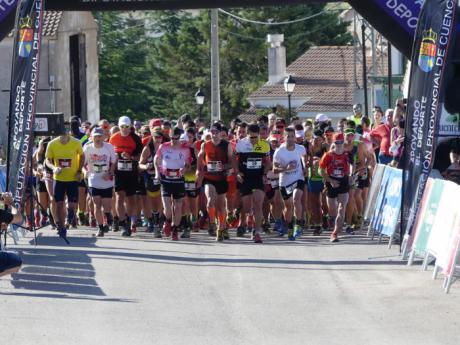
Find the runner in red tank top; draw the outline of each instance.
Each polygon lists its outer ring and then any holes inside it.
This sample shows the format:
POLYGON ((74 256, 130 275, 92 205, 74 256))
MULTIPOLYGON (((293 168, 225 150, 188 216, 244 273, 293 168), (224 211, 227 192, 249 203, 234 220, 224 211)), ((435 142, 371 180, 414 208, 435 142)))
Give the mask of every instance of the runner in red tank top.
POLYGON ((334 141, 330 151, 324 154, 319 164, 319 171, 326 183, 327 197, 327 202, 329 211, 329 215, 335 222, 334 230, 330 237, 331 242, 338 242, 337 236, 342 230, 345 214, 346 207, 348 202, 349 194, 349 178, 350 170, 349 155, 344 150, 344 136, 341 132, 334 136, 334 141))
POLYGON ((142 148, 142 143, 139 137, 135 134, 131 132, 131 122, 130 118, 126 116, 122 116, 119 120, 120 131, 112 135, 109 142, 114 148, 118 158, 115 174, 115 202, 116 212, 118 216, 114 218, 114 232, 120 224, 123 228, 122 236, 131 236, 132 232, 136 232, 137 210, 135 196, 138 182, 137 164, 142 148), (126 213, 130 217, 131 223, 131 227, 129 226, 126 217, 126 213))
POLYGON ((227 171, 233 162, 233 155, 231 147, 227 141, 221 140, 221 125, 218 123, 214 123, 211 128, 212 140, 204 143, 198 156, 197 185, 203 184, 205 188, 205 192, 207 199, 207 209, 210 221, 209 230, 209 234, 212 236, 216 235, 216 212, 219 220, 219 226, 217 233, 216 240, 221 241, 229 238, 228 232, 226 228, 226 212, 225 195, 228 189, 227 176, 227 171))

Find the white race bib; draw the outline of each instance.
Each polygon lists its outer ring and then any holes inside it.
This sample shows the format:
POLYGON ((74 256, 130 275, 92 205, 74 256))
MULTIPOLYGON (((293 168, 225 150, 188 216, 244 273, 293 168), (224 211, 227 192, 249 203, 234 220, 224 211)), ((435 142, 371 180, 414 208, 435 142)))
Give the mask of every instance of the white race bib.
POLYGON ((194 182, 185 182, 185 190, 189 191, 193 191, 196 190, 196 183, 194 182))
POLYGON ((210 161, 208 162, 207 163, 207 171, 211 173, 221 172, 225 169, 223 169, 223 165, 221 161, 210 161))
POLYGON ((93 164, 93 172, 96 173, 103 173, 108 171, 108 166, 105 164, 93 164))
POLYGON ((295 182, 290 185, 285 187, 286 191, 287 194, 289 195, 293 193, 297 186, 297 181, 295 182))
POLYGON ((133 171, 133 161, 129 160, 118 160, 117 165, 118 170, 121 171, 133 171))
POLYGON ((70 168, 71 166, 71 164, 72 160, 70 159, 59 159, 58 162, 60 168, 70 168))
POLYGON ((344 173, 342 169, 334 169, 333 172, 332 176, 338 178, 342 178, 344 177, 344 173))
POLYGON ((180 170, 178 169, 167 169, 166 172, 165 176, 168 178, 175 179, 181 178, 180 170))
POLYGON ((262 167, 262 159, 260 158, 248 158, 247 163, 247 169, 261 169, 262 167))

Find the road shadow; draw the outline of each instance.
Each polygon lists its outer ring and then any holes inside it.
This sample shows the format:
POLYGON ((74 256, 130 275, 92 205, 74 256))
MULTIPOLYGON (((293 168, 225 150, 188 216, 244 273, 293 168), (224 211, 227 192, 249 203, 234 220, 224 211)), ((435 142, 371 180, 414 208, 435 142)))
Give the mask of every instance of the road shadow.
MULTIPOLYGON (((68 298, 73 298, 68 295, 73 295, 88 299, 106 297, 106 295, 97 282, 95 278, 96 275, 92 260, 88 255, 87 249, 91 248, 95 248, 96 238, 88 237, 71 238, 72 246, 67 246, 59 237, 50 237, 40 236, 38 239, 39 247, 31 246, 27 248, 18 250, 23 262, 23 268, 17 273, 12 275, 11 283, 17 290, 23 290, 27 293, 35 291, 39 291, 46 292, 39 297, 68 298), (62 249, 56 249, 55 246, 66 246, 62 249)), ((17 293, 21 296, 25 293, 17 293)), ((34 297, 39 295, 33 293, 34 297)), ((29 244, 33 244, 32 240, 29 244)))

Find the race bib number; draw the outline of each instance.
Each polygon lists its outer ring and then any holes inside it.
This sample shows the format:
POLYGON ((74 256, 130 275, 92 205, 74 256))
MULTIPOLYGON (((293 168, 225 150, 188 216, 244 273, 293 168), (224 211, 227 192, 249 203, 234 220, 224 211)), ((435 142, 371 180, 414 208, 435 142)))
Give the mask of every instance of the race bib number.
POLYGON ((287 194, 289 195, 293 194, 293 193, 297 186, 297 181, 293 183, 288 186, 285 187, 286 191, 287 194))
POLYGON ((133 171, 133 161, 129 160, 118 160, 117 165, 118 170, 121 171, 133 171))
POLYGON ((207 162, 207 171, 213 173, 222 172, 224 169, 223 165, 221 161, 211 161, 207 162))
POLYGON ((262 167, 262 159, 258 158, 249 158, 247 161, 247 169, 252 169, 250 170, 261 169, 262 167))
POLYGON ((58 162, 59 167, 62 168, 70 168, 71 166, 72 160, 70 159, 59 159, 58 162))
POLYGON ((166 172, 165 176, 168 178, 176 179, 181 178, 180 170, 178 169, 167 169, 166 172))
POLYGON ((93 164, 93 172, 96 173, 103 173, 108 171, 108 166, 105 164, 93 164))
POLYGON ((272 188, 275 188, 279 187, 279 180, 277 179, 270 179, 270 184, 272 188))
POLYGON ((344 174, 343 169, 334 169, 332 175, 332 177, 339 178, 343 178, 344 176, 344 174))
POLYGON ((186 182, 185 185, 185 190, 189 191, 193 191, 196 190, 196 183, 194 182, 186 182))

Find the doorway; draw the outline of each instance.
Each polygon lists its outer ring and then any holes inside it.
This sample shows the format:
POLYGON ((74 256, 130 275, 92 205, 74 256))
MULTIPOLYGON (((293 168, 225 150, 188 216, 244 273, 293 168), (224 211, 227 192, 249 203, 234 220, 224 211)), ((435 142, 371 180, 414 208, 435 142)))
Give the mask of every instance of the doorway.
POLYGON ((69 37, 70 74, 71 107, 71 116, 75 115, 80 117, 81 121, 86 121, 88 117, 87 114, 87 96, 86 73, 86 39, 84 34, 77 34, 69 37))

